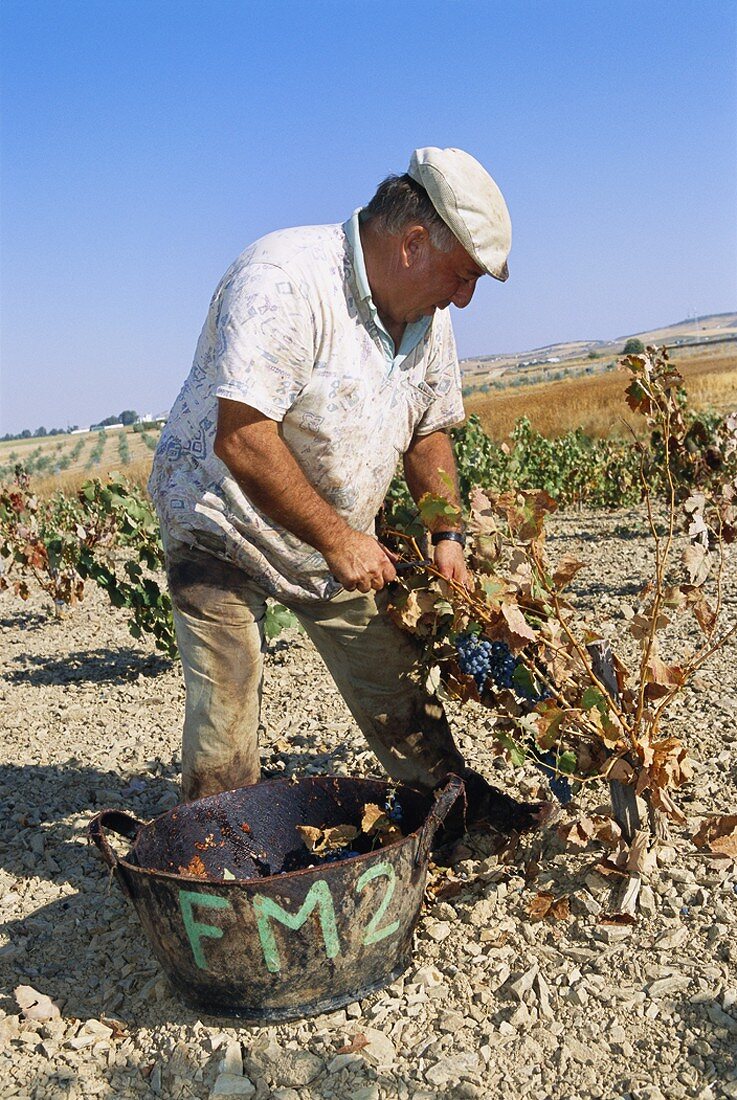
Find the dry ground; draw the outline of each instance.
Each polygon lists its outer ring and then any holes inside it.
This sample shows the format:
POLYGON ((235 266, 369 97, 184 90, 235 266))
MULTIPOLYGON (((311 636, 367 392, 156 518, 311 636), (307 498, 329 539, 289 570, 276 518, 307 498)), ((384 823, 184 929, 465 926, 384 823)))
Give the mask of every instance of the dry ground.
MULTIPOLYGON (((534 384, 494 389, 486 394, 474 393, 464 399, 467 416, 476 413, 488 435, 499 441, 507 437, 518 417, 527 416, 536 430, 549 438, 579 427, 589 435, 605 436, 612 432, 625 435, 627 423, 640 432, 643 420, 628 411, 624 398, 627 377, 620 369, 604 372, 599 373, 534 384)), ((733 410, 737 402, 737 359, 733 344, 706 349, 676 348, 670 357, 683 375, 691 406, 695 409, 712 409, 722 413, 733 410)), ((569 363, 561 363, 558 368, 568 367, 569 363)), ((573 366, 583 367, 583 360, 573 366)))
MULTIPOLYGON (((140 484, 144 484, 149 473, 152 457, 151 446, 146 444, 144 436, 130 428, 111 428, 106 431, 104 445, 98 460, 91 464, 92 453, 98 442, 98 431, 77 435, 62 435, 0 442, 0 468, 8 471, 10 479, 14 463, 29 464, 34 488, 44 496, 58 490, 73 493, 90 477, 106 478, 110 472, 116 471, 140 484), (35 454, 53 457, 49 468, 38 474, 33 474, 33 458, 35 454), (66 455, 71 456, 74 451, 75 455, 65 469, 55 469, 55 465, 66 455), (127 440, 128 457, 121 453, 121 439, 127 440)), ((158 440, 160 429, 151 429, 144 434, 151 443, 158 440)))
MULTIPOLYGON (((131 639, 121 614, 94 591, 63 622, 51 619, 40 597, 26 606, 0 596, 2 722, 0 726, 0 964, 2 975, 0 1076, 2 1100, 74 1100, 155 1097, 177 1100, 235 1095, 267 1100, 485 1100, 498 1095, 549 1100, 718 1100, 737 1096, 737 872, 694 850, 689 834, 708 811, 733 811, 737 758, 737 665, 733 649, 718 656, 671 715, 669 729, 689 741, 695 758, 696 778, 677 798, 692 820, 659 852, 659 872, 643 891, 643 909, 635 927, 602 925, 601 916, 612 908, 611 883, 592 871, 598 851, 566 852, 553 832, 529 840, 512 864, 498 864, 483 836, 458 852, 455 871, 467 884, 456 897, 427 906, 420 921, 413 965, 393 986, 341 1011, 292 1024, 256 1028, 194 1013, 175 998, 153 957, 135 914, 85 838, 88 821, 101 806, 123 807, 145 820, 176 802, 183 693, 179 669, 131 639), (61 1009, 61 1019, 37 1025, 21 1018, 11 990, 24 983, 51 997, 61 1009), (539 889, 570 897, 571 917, 559 922, 531 923, 528 906, 539 889), (531 859, 540 864, 537 880, 527 882, 523 872, 531 859)), ((261 754, 266 774, 373 773, 376 765, 305 636, 294 633, 272 645, 267 657, 261 754)), ((556 516, 550 550, 596 562, 575 579, 578 599, 601 610, 615 639, 624 630, 626 610, 651 559, 639 511, 556 516)), ((460 745, 472 764, 524 796, 537 795, 542 780, 535 770, 515 771, 493 755, 483 713, 474 706, 451 714, 460 745)), ((591 790, 578 803, 590 810, 603 795, 591 790)), ((737 573, 732 560, 727 578, 734 593, 737 573)))

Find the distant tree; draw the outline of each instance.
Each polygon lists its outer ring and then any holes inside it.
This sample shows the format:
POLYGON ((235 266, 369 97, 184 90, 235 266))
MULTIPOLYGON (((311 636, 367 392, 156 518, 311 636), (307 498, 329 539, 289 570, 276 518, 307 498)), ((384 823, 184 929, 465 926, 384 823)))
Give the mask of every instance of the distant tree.
POLYGON ((593 350, 592 350, 588 352, 587 358, 590 360, 594 360, 599 358, 599 353, 593 350))
POLYGON ((27 439, 32 437, 32 432, 28 429, 24 429, 20 434, 19 438, 23 439, 27 439))
POLYGON ((641 354, 645 350, 643 342, 638 338, 631 338, 626 341, 623 350, 623 354, 627 355, 634 354, 641 354))
POLYGON ((119 414, 119 420, 123 425, 128 426, 134 424, 139 418, 138 413, 134 410, 125 410, 119 414))
POLYGON ((44 437, 48 434, 46 428, 41 426, 33 433, 34 437, 44 437))

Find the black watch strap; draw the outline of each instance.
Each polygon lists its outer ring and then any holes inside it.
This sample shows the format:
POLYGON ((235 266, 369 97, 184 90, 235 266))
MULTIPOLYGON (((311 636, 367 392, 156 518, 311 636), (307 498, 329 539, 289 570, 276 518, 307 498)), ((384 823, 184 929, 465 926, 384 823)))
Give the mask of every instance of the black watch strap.
POLYGON ((451 541, 459 543, 464 549, 466 542, 465 535, 459 531, 441 531, 431 534, 431 542, 433 547, 442 541, 451 541))

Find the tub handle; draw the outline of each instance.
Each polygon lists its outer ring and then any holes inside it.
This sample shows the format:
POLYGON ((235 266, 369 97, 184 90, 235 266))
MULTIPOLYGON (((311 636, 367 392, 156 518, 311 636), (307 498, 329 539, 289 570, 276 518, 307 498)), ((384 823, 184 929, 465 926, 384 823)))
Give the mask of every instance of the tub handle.
POLYGON ((90 823, 88 829, 89 838, 97 847, 107 865, 113 870, 118 871, 119 859, 111 847, 105 833, 106 828, 133 841, 143 823, 124 811, 111 809, 102 811, 95 816, 90 823))
POLYGON ((451 775, 445 785, 438 793, 420 833, 418 846, 415 858, 415 868, 428 862, 431 847, 435 834, 459 796, 464 793, 464 784, 462 779, 456 775, 451 775))

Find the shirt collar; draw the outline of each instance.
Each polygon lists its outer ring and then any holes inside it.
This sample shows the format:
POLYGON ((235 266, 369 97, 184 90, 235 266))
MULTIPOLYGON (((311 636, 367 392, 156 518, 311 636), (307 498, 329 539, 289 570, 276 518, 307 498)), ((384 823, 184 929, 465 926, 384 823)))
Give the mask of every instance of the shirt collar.
POLYGON ((361 301, 369 300, 372 310, 375 310, 366 269, 359 228, 359 207, 345 223, 343 227, 353 255, 353 261, 354 275, 359 297, 361 301))

